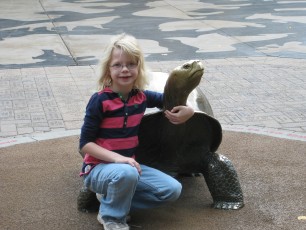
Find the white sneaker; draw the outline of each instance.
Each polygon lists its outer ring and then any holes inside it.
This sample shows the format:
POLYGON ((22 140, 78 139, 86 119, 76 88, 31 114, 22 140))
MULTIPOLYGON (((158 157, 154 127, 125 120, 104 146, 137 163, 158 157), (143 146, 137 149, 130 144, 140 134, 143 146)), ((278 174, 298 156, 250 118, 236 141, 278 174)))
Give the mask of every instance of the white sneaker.
POLYGON ((99 193, 96 193, 96 197, 99 202, 101 203, 101 200, 103 195, 99 193))
POLYGON ((106 221, 105 222, 99 214, 98 213, 97 219, 99 223, 103 225, 104 229, 105 230, 128 230, 130 229, 128 225, 125 223, 118 222, 114 220, 106 221))

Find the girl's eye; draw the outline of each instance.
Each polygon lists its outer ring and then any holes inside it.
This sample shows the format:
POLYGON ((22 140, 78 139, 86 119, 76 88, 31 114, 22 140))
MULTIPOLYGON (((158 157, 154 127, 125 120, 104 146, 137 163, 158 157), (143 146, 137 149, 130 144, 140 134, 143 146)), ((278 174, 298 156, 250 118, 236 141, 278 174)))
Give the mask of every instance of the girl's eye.
POLYGON ((138 65, 137 63, 129 63, 127 66, 127 68, 131 70, 131 69, 135 69, 138 65))
POLYGON ((119 63, 114 63, 116 64, 112 65, 112 67, 119 68, 121 68, 123 66, 119 63))
POLYGON ((138 67, 138 63, 129 63, 125 65, 121 64, 122 63, 116 63, 110 66, 110 67, 116 70, 120 70, 123 69, 124 66, 128 69, 130 70, 134 70, 138 67))

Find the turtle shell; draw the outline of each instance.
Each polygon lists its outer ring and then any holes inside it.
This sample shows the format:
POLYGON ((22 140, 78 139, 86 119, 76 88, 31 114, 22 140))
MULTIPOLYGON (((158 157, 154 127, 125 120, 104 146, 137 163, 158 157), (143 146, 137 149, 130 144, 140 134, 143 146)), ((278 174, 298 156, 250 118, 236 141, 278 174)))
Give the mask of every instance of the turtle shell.
POLYGON ((169 122, 162 111, 161 111, 145 115, 140 125, 139 136, 139 146, 135 154, 137 160, 141 163, 161 170, 168 173, 202 173, 204 168, 207 166, 211 153, 217 150, 222 140, 222 131, 220 123, 217 120, 203 112, 195 112, 193 117, 183 124, 175 125, 169 122))

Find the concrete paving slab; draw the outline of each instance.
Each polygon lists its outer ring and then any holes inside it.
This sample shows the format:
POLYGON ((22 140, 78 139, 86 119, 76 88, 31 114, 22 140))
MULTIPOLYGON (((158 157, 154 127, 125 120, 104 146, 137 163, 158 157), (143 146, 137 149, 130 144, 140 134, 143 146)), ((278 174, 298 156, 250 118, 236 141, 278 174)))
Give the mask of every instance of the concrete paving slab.
POLYGON ((7 54, 0 59, 0 68, 10 68, 58 65, 96 65, 100 56, 99 50, 102 51, 109 36, 124 32, 128 32, 143 40, 150 40, 160 47, 159 51, 144 44, 145 53, 148 61, 166 61, 179 60, 242 57, 278 57, 301 59, 306 57, 305 42, 302 38, 306 36, 304 28, 306 21, 303 12, 306 3, 302 1, 262 1, 250 0, 241 2, 217 1, 199 1, 193 0, 186 3, 181 1, 137 2, 130 1, 120 2, 102 2, 47 0, 41 1, 31 0, 25 4, 20 0, 14 0, 7 2, 1 2, 0 6, 3 12, 0 17, 1 31, 0 49, 7 54))

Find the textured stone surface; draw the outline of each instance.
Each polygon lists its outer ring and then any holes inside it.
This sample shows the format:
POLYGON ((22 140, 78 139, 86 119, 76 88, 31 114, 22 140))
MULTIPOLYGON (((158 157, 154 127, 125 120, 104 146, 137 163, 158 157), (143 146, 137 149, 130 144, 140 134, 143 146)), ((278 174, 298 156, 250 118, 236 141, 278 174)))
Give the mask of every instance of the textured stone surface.
POLYGON ((266 128, 275 129, 293 133, 302 140, 306 140, 306 88, 305 81, 306 69, 305 18, 304 11, 306 3, 302 1, 260 1, 254 0, 240 1, 202 1, 192 0, 187 3, 183 1, 155 1, 151 2, 119 1, 97 1, 51 0, 35 1, 12 0, 1 2, 0 30, 1 34, 0 47, 1 54, 0 59, 0 138, 34 133, 52 132, 60 128, 67 130, 80 129, 86 104, 95 89, 98 70, 96 66, 106 44, 112 35, 125 32, 135 35, 139 40, 145 54, 148 65, 152 71, 168 73, 175 67, 190 59, 200 59, 204 64, 206 69, 200 87, 210 101, 215 115, 224 127, 241 130, 241 126, 250 131, 253 127, 260 128, 264 132, 266 128))

